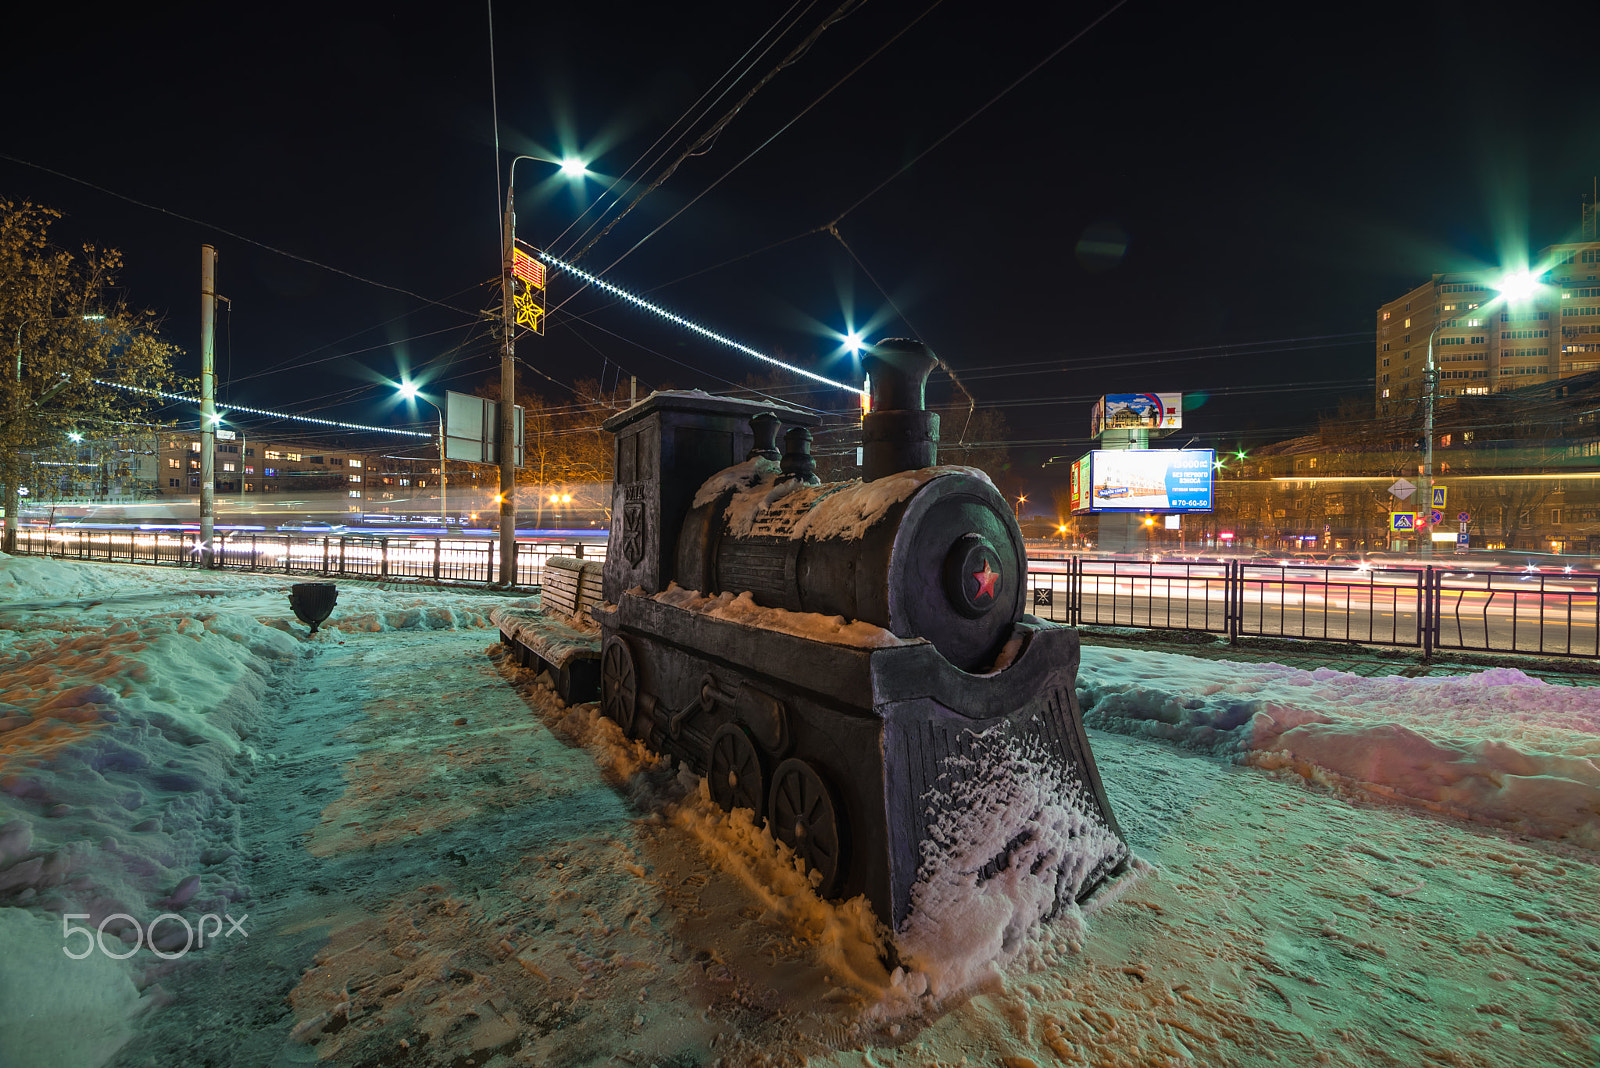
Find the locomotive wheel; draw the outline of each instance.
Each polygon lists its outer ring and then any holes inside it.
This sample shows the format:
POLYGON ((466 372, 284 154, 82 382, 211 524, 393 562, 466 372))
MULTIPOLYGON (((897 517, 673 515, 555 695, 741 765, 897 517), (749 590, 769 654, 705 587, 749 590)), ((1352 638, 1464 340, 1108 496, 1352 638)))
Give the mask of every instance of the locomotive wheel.
POLYGON ((638 691, 638 678, 633 657, 626 641, 619 636, 614 635, 605 642, 601 660, 601 712, 620 726, 625 734, 631 734, 637 705, 638 691))
POLYGON ((819 896, 826 897, 833 893, 839 883, 843 868, 843 828, 831 791, 812 766, 803 760, 791 758, 780 763, 773 775, 768 811, 774 834, 791 847, 804 862, 822 877, 816 887, 819 896))
POLYGON ((762 820, 766 805, 766 792, 760 757, 747 731, 739 725, 728 723, 717 729, 710 743, 707 778, 711 797, 722 809, 746 808, 752 810, 754 821, 762 820))

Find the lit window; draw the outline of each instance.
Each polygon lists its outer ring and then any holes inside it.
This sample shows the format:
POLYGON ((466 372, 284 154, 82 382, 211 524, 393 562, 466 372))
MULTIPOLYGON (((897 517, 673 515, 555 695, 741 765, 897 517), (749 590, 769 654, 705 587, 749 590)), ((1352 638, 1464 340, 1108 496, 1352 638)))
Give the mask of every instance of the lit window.
POLYGON ((1390 389, 1386 388, 1382 390, 1382 397, 1387 399, 1390 395, 1390 389))
POLYGON ((362 476, 353 474, 348 476, 349 482, 354 483, 360 483, 362 480, 362 476))
POLYGON ((302 454, 298 452, 290 452, 286 454, 286 459, 290 461, 298 461, 302 460, 302 454))
POLYGON ((408 486, 411 484, 409 478, 401 478, 398 483, 402 486, 408 486))
POLYGON ((1382 315, 1383 321, 1387 321, 1390 319, 1391 313, 1386 311, 1382 315))
POLYGON ((200 461, 191 459, 188 466, 190 470, 198 470, 200 466, 200 461))
POLYGON ((1411 321, 1409 317, 1404 320, 1403 326, 1407 328, 1411 327, 1411 321))
POLYGON ((254 466, 248 465, 244 467, 244 473, 248 475, 252 475, 256 472, 254 466))
POLYGON ((201 448, 201 443, 197 441, 190 441, 190 451, 198 453, 201 448))
POLYGON ((349 498, 361 498, 361 490, 350 490, 348 494, 349 498))
POLYGON ((236 466, 232 463, 224 463, 222 467, 225 472, 232 472, 236 470, 236 466))
POLYGON ((278 450, 266 450, 263 455, 265 459, 269 459, 278 460, 282 459, 282 453, 278 450))
POLYGON ((275 477, 277 474, 277 469, 269 467, 264 469, 263 473, 265 477, 275 477))
POLYGON ((350 459, 348 462, 348 466, 354 468, 360 468, 363 466, 361 461, 357 459, 350 459))
POLYGON ((181 465, 179 460, 175 458, 169 458, 167 461, 167 467, 174 469, 180 468, 181 465))

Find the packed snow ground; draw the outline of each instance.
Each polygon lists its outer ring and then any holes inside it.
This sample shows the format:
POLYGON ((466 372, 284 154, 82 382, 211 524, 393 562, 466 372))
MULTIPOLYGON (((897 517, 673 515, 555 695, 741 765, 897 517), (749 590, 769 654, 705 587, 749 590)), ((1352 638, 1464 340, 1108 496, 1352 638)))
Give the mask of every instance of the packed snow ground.
POLYGON ((1087 725, 1176 742, 1183 746, 1272 769, 1286 769, 1349 794, 1385 799, 1600 849, 1600 687, 1555 686, 1510 667, 1459 676, 1368 678, 1328 669, 1309 671, 1273 664, 1239 664, 1144 650, 1085 648, 1078 689, 1087 725))
POLYGON ((1092 733, 1107 792, 1131 843, 1155 868, 1090 917, 1071 912, 1020 940, 999 966, 970 968, 937 997, 926 971, 884 968, 882 935, 861 903, 821 903, 764 830, 710 805, 702 787, 625 739, 590 706, 564 709, 545 685, 500 657, 486 615, 504 596, 344 582, 331 628, 310 639, 285 608, 286 578, 0 558, 0 826, 0 1065, 334 1064, 958 1064, 1335 1064, 1590 1065, 1600 1058, 1600 875, 1578 819, 1521 807, 1471 810, 1472 791, 1440 803, 1421 790, 1479 755, 1593 760, 1593 693, 1511 678, 1380 680, 1087 648, 1081 678, 1086 710, 1123 734, 1092 733), (248 913, 248 933, 168 963, 144 949, 125 961, 65 958, 59 913, 116 911, 147 920, 162 911, 248 913), (1387 778, 1342 762, 1400 727, 1417 735, 1406 775, 1387 778), (1342 746, 1298 742, 1307 725, 1346 740, 1342 746), (1416 808, 1473 814, 1471 824, 1416 808))

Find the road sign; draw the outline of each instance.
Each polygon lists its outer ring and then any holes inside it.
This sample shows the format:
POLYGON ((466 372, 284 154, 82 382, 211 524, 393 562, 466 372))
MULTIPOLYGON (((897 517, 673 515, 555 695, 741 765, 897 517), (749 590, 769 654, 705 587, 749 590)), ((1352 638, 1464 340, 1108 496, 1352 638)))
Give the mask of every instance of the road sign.
POLYGON ((1462 523, 1466 523, 1470 521, 1470 513, 1465 511, 1458 513, 1458 521, 1462 523))
POLYGON ((1459 525, 1459 530, 1462 536, 1464 537, 1468 529, 1468 523, 1462 521, 1459 525))
POLYGON ((1408 512, 1390 513, 1390 531, 1398 533, 1413 533, 1416 529, 1416 513, 1408 512))
POLYGON ((1429 520, 1430 524, 1435 525, 1442 523, 1444 517, 1442 512, 1441 512, 1436 509, 1429 514, 1429 520))
POLYGON ((1455 551, 1458 553, 1466 553, 1468 549, 1468 536, 1465 532, 1458 534, 1457 538, 1455 551))
POLYGON ((1446 506, 1447 492, 1447 487, 1439 486, 1434 486, 1433 491, 1432 508, 1441 509, 1446 506))
POLYGON ((1416 488, 1414 484, 1403 478, 1401 478, 1391 485, 1389 492, 1394 496, 1402 500, 1406 500, 1415 492, 1416 488))
MULTIPOLYGON (((495 401, 447 390, 444 426, 447 458, 454 460, 486 464, 499 463, 498 430, 499 404, 495 401)), ((525 462, 524 431, 525 412, 523 406, 517 405, 513 419, 515 467, 523 467, 525 462)))

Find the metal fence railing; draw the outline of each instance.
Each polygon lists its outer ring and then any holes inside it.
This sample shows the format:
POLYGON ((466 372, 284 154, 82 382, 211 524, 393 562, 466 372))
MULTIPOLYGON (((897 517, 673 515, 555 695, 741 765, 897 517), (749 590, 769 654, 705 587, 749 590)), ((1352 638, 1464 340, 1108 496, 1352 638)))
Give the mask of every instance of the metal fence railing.
MULTIPOLYGON (((498 574, 499 547, 496 539, 337 534, 318 536, 248 532, 218 532, 215 565, 224 569, 352 577, 420 579, 488 583, 498 574)), ((18 532, 18 551, 24 553, 70 559, 192 567, 200 567, 199 539, 183 532, 85 531, 23 527, 18 532)), ((540 586, 544 567, 550 556, 583 556, 603 561, 606 546, 589 541, 519 540, 516 544, 516 585, 540 586)))
POLYGON ((1600 573, 1527 571, 1500 572, 1443 567, 1392 567, 1268 565, 1246 562, 1145 562, 1075 557, 1058 560, 1034 560, 1028 578, 1033 615, 1067 624, 1191 630, 1221 634, 1236 642, 1241 636, 1320 640, 1421 649, 1426 656, 1440 650, 1525 653, 1569 657, 1600 658, 1600 573))
POLYGON ((1530 570, 1494 573, 1469 573, 1436 569, 1433 579, 1434 612, 1432 646, 1436 649, 1522 652, 1590 658, 1600 657, 1600 574, 1585 572, 1546 573, 1530 570))
MULTIPOLYGON (((1197 631, 1227 636, 1307 639, 1421 649, 1425 656, 1439 650, 1522 653, 1600 659, 1600 572, 1504 571, 1442 567, 1299 566, 1231 561, 1131 561, 1082 556, 1031 559, 1028 601, 1035 616, 1064 624, 1197 631)), ((488 538, 339 534, 317 535, 232 531, 218 534, 216 558, 220 568, 295 574, 489 583, 498 572, 498 541, 488 538)), ((20 528, 19 552, 72 559, 199 567, 198 538, 190 531, 84 530, 20 528)), ((539 587, 546 560, 558 555, 605 559, 604 542, 544 539, 517 541, 516 585, 539 587)))

